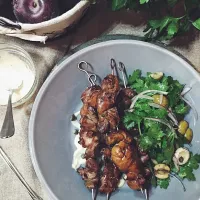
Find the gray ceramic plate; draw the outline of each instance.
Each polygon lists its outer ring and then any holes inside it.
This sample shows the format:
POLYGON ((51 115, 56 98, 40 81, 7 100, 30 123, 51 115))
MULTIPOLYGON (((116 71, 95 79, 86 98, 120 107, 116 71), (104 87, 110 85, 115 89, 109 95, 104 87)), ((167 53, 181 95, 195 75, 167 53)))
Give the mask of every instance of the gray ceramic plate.
MULTIPOLYGON (((29 135, 29 142, 32 160, 37 174, 52 200, 87 200, 91 199, 91 193, 86 189, 80 177, 71 167, 73 151, 75 150, 74 143, 73 128, 70 121, 71 114, 78 110, 81 105, 80 100, 80 96, 83 90, 89 85, 86 76, 77 69, 77 65, 82 59, 92 64, 95 73, 104 78, 110 71, 110 59, 113 58, 124 63, 129 73, 138 68, 145 72, 152 71, 162 71, 168 75, 170 75, 177 79, 182 83, 189 84, 194 83, 193 88, 187 97, 195 106, 200 114, 200 98, 199 94, 200 88, 200 78, 197 72, 186 62, 176 55, 164 49, 154 45, 139 41, 119 40, 117 41, 112 41, 96 44, 81 50, 62 62, 53 72, 46 81, 40 91, 34 104, 30 120, 29 135)), ((163 190, 158 188, 152 191, 150 195, 150 200, 166 200, 170 199, 175 200, 199 200, 200 196, 200 172, 198 169, 195 173, 197 181, 193 182, 184 181, 187 191, 183 192, 182 188, 178 182, 172 179, 168 190, 163 190)), ((144 199, 140 192, 132 191, 126 187, 116 193, 110 198, 116 200, 129 199, 133 199, 137 200, 144 199)), ((199 120, 194 128, 192 114, 190 113, 187 117, 194 131, 194 137, 192 149, 195 153, 200 153, 200 145, 199 147, 200 136, 199 132, 200 128, 199 120)), ((105 199, 105 197, 99 196, 98 200, 105 199)))

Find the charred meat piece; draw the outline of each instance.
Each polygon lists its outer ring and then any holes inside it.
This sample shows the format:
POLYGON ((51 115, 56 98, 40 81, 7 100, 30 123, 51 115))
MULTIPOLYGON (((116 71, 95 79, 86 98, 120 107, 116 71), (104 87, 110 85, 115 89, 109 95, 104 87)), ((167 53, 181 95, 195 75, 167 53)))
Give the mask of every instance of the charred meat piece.
POLYGON ((120 92, 121 95, 124 96, 129 97, 127 98, 131 99, 136 95, 135 91, 134 91, 130 88, 123 88, 120 92))
POLYGON ((119 170, 114 163, 113 164, 110 160, 106 160, 105 163, 102 175, 100 180, 100 184, 99 191, 102 193, 108 194, 111 193, 116 190, 117 187, 121 176, 121 174, 119 170))
POLYGON ((88 105, 93 107, 96 108, 97 106, 97 98, 99 94, 101 91, 101 87, 99 86, 90 86, 92 87, 88 87, 83 93, 82 92, 81 99, 84 104, 88 104, 88 105))
POLYGON ((132 141, 132 139, 130 135, 124 131, 122 130, 118 130, 118 131, 110 133, 107 137, 106 139, 106 143, 107 145, 111 145, 121 142, 119 141, 124 141, 126 143, 131 143, 132 141))
POLYGON ((115 93, 111 93, 104 91, 102 91, 99 95, 97 101, 97 111, 99 115, 103 114, 106 111, 111 108, 115 106, 116 93, 115 95, 115 93))
POLYGON ((91 158, 96 158, 94 157, 98 156, 99 150, 99 137, 97 133, 92 131, 86 131, 82 129, 81 130, 79 134, 80 136, 79 144, 83 145, 81 146, 85 148, 86 148, 85 157, 86 159, 91 158))
POLYGON ((134 190, 138 190, 142 188, 138 181, 136 180, 127 180, 127 183, 130 188, 134 190))
POLYGON ((129 109, 132 102, 131 99, 137 94, 130 88, 125 88, 121 89, 117 97, 117 101, 116 99, 118 110, 120 115, 123 115, 125 110, 129 109))
POLYGON ((86 104, 85 103, 81 109, 80 113, 81 117, 80 122, 81 128, 85 130, 97 131, 97 127, 98 119, 97 114, 94 108, 86 104))
POLYGON ((106 118, 100 117, 99 120, 97 128, 100 134, 101 133, 102 134, 108 132, 109 130, 109 122, 106 118))
POLYGON ((134 190, 139 190, 143 188, 145 183, 146 183, 146 180, 143 175, 139 174, 137 174, 137 176, 133 178, 127 178, 127 183, 130 188, 134 190))
POLYGON ((146 183, 145 176, 145 171, 140 160, 138 156, 137 149, 133 144, 127 143, 126 142, 122 140, 113 147, 111 151, 111 158, 114 163, 121 171, 126 173, 127 177, 127 183, 131 189, 137 190, 143 188, 145 183, 146 183))
POLYGON ((110 93, 118 93, 118 92, 120 89, 118 77, 114 75, 110 74, 106 76, 103 80, 101 86, 103 88, 101 89, 110 93))
POLYGON ((88 189, 92 189, 96 188, 97 185, 99 181, 99 166, 96 160, 95 160, 91 158, 89 158, 86 162, 86 167, 84 168, 79 168, 77 171, 81 176, 84 181, 85 181, 85 185, 88 189))
POLYGON ((79 144, 83 145, 81 146, 85 148, 91 148, 89 147, 95 143, 98 143, 99 139, 97 134, 95 132, 91 131, 86 131, 82 129, 81 130, 79 133, 80 137, 79 144))
POLYGON ((99 153, 99 142, 94 142, 96 143, 93 143, 86 149, 85 156, 86 159, 91 158, 97 158, 99 153))
POLYGON ((94 116, 94 119, 95 117, 97 122, 97 113, 95 109, 88 104, 83 104, 83 105, 80 111, 80 115, 83 116, 89 115, 94 116))
POLYGON ((140 174, 141 170, 140 165, 138 165, 138 162, 134 161, 133 161, 129 167, 128 172, 126 175, 127 175, 127 180, 132 180, 137 179, 139 174, 140 174))
POLYGON ((116 130, 116 129, 118 125, 120 120, 117 109, 116 107, 109 109, 103 113, 104 114, 99 115, 98 127, 98 131, 101 133, 106 133, 108 130, 113 131, 111 130, 116 130))
POLYGON ((126 143, 127 142, 121 141, 118 143, 112 148, 111 153, 111 158, 112 160, 119 169, 123 172, 127 172, 132 162, 132 155, 133 157, 132 149, 131 145, 126 143))
POLYGON ((111 157, 111 150, 107 147, 103 148, 102 147, 101 153, 104 157, 105 158, 110 159, 111 157))

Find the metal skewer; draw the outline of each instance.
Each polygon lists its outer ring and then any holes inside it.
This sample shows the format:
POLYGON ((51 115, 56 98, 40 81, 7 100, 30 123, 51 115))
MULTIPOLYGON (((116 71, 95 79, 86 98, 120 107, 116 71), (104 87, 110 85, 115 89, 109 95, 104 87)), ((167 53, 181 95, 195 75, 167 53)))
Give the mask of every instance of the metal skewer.
POLYGON ((92 200, 95 200, 94 189, 92 189, 92 200))
POLYGON ((111 71, 112 75, 114 75, 114 69, 116 69, 116 65, 117 67, 116 62, 112 57, 110 65, 111 67, 112 73, 111 71))
POLYGON ((110 193, 107 194, 107 199, 105 200, 109 200, 110 198, 110 193))
POLYGON ((121 62, 119 62, 119 66, 118 69, 122 72, 122 76, 125 89, 127 86, 125 74, 125 65, 121 62))
POLYGON ((85 72, 88 77, 88 81, 90 82, 91 86, 95 86, 97 84, 95 84, 97 76, 95 74, 89 73, 88 72, 86 69, 87 69, 89 65, 86 61, 82 61, 78 64, 78 68, 79 70, 85 72), (82 67, 85 66, 84 68, 82 67))
MULTIPOLYGON (((115 70, 117 65, 115 60, 112 58, 111 57, 110 64, 111 70, 111 74, 114 75, 114 70, 115 70)), ((111 193, 107 193, 106 200, 109 200, 110 198, 111 193)), ((118 126, 117 129, 118 131, 118 126)))
MULTIPOLYGON (((88 81, 90 82, 91 86, 95 86, 97 84, 95 84, 97 76, 94 74, 90 73, 85 69, 88 69, 89 64, 85 61, 81 61, 80 63, 79 61, 78 68, 79 70, 85 73, 86 73, 86 74, 88 77, 88 81)), ((94 189, 91 189, 92 195, 92 200, 95 200, 96 198, 96 188, 92 188, 94 189)))
POLYGON ((149 200, 148 191, 147 189, 144 189, 145 196, 146 200, 149 200))
MULTIPOLYGON (((118 70, 119 69, 121 71, 123 80, 124 88, 127 88, 127 83, 125 75, 125 65, 121 62, 119 62, 118 70)), ((141 188, 141 190, 140 188, 141 193, 145 195, 145 199, 148 200, 149 199, 148 194, 148 190, 146 189, 141 188)))
POLYGON ((38 196, 34 190, 30 187, 24 178, 18 170, 10 160, 1 147, 0 148, 0 155, 5 162, 9 167, 15 174, 21 182, 24 185, 28 192, 30 196, 33 200, 44 200, 39 196, 38 196))

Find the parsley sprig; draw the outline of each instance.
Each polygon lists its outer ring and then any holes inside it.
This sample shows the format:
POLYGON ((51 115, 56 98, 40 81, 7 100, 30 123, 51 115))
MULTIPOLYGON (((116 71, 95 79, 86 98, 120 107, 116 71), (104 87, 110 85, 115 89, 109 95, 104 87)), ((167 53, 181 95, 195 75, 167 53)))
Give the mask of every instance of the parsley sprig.
MULTIPOLYGON (((133 110, 125 112, 123 119, 123 123, 127 129, 131 131, 132 128, 140 128, 140 135, 137 136, 137 140, 140 148, 148 153, 151 158, 158 163, 162 163, 167 164, 176 175, 183 179, 188 179, 190 182, 195 180, 194 170, 199 169, 200 159, 200 155, 196 154, 195 155, 191 154, 189 161, 184 165, 180 166, 180 170, 178 172, 175 166, 173 161, 173 157, 177 148, 182 147, 187 143, 186 139, 181 135, 176 132, 174 128, 170 128, 170 120, 168 115, 169 109, 172 111, 179 120, 183 119, 189 111, 189 107, 182 100, 181 95, 184 85, 175 80, 170 76, 164 76, 160 79, 156 80, 151 77, 151 73, 147 73, 147 76, 142 76, 141 70, 135 70, 129 77, 128 81, 129 87, 135 90, 138 94, 144 91, 149 90, 158 90, 163 91, 168 93, 166 97, 169 101, 168 108, 156 108, 151 106, 152 99, 143 97, 139 98, 134 105, 133 110)), ((153 186, 159 186, 165 189, 169 186, 170 178, 162 180, 153 177, 151 181, 153 186)))
POLYGON ((145 12, 149 14, 150 18, 147 23, 146 28, 144 31, 147 34, 145 35, 147 39, 153 39, 151 38, 162 40, 167 40, 171 39, 176 36, 189 31, 193 27, 200 30, 200 2, 197 0, 185 0, 181 1, 177 0, 123 0, 112 0, 112 10, 115 11, 124 8, 128 9, 132 9, 136 11, 141 11, 145 12), (180 14, 177 17, 177 8, 180 14))

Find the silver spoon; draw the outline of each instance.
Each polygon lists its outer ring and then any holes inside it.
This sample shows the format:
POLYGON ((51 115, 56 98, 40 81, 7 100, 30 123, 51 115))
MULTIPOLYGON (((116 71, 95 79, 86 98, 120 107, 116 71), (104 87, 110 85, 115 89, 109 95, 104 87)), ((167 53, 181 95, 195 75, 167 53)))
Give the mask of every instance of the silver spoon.
POLYGON ((18 91, 22 86, 23 82, 21 79, 17 84, 15 82, 15 87, 10 88, 8 89, 9 93, 9 95, 7 107, 6 113, 3 124, 1 130, 0 134, 0 138, 4 139, 7 138, 11 137, 13 136, 15 132, 15 128, 13 116, 12 105, 12 97, 13 93, 18 91))
POLYGON ((14 165, 10 160, 1 147, 0 148, 0 155, 5 162, 15 174, 18 178, 28 191, 29 194, 33 200, 43 200, 42 198, 38 196, 35 192, 28 184, 20 173, 14 165))

